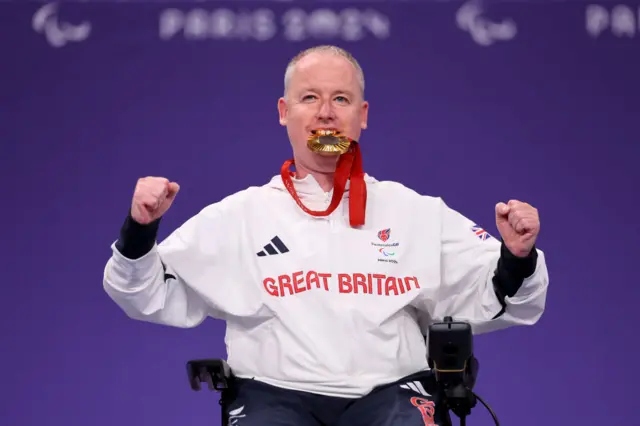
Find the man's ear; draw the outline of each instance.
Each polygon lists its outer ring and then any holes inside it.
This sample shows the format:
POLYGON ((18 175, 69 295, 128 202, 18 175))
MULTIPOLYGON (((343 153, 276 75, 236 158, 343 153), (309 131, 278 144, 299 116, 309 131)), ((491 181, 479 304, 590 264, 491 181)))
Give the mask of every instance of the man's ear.
POLYGON ((282 97, 278 99, 278 104, 277 106, 279 114, 279 121, 282 126, 286 126, 287 122, 287 116, 288 108, 286 102, 286 100, 282 97))
POLYGON ((368 124, 368 119, 369 103, 365 100, 362 105, 361 112, 361 127, 362 129, 366 129, 368 124))

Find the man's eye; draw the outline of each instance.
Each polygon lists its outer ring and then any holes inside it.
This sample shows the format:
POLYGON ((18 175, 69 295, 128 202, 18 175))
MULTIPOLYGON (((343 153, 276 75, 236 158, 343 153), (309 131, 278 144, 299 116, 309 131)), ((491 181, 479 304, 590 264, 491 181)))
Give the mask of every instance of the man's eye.
POLYGON ((341 103, 343 103, 348 102, 347 98, 343 96, 340 96, 336 97, 336 100, 341 103))
POLYGON ((313 95, 306 95, 303 97, 303 101, 309 101, 315 99, 315 96, 313 95))

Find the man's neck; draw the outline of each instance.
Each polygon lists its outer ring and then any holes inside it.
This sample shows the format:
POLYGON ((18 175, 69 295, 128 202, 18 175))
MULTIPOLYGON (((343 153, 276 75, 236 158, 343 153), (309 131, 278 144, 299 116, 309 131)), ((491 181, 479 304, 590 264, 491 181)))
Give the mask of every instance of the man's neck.
POLYGON ((296 177, 299 179, 303 179, 309 175, 312 175, 324 192, 330 192, 334 185, 334 181, 335 171, 330 172, 326 172, 310 171, 304 167, 300 167, 296 166, 296 177))

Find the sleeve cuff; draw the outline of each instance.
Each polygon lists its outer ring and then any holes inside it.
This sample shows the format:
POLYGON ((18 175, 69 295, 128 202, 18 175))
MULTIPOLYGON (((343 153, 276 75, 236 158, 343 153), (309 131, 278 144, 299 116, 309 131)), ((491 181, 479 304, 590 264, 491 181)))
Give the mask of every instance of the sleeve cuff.
POLYGON ((538 254, 535 245, 526 257, 518 257, 512 254, 502 241, 500 259, 501 266, 507 271, 509 276, 514 279, 522 280, 532 275, 535 271, 537 263, 538 254))
POLYGON ((129 212, 121 228, 119 238, 115 244, 116 249, 126 258, 135 260, 140 258, 150 252, 156 243, 159 227, 160 219, 145 225, 139 223, 134 220, 129 212))
POLYGON ((512 254, 502 240, 501 244, 500 255, 494 275, 493 280, 495 294, 502 305, 503 309, 497 316, 501 315, 506 307, 505 298, 515 296, 526 278, 530 277, 535 272, 537 265, 538 253, 535 245, 526 257, 518 257, 512 254))

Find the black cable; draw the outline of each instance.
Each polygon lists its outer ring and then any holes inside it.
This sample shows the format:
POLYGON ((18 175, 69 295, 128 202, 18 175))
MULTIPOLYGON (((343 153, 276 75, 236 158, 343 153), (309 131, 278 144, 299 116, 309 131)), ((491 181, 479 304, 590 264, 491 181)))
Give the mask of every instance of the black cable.
MULTIPOLYGON (((476 393, 471 390, 467 388, 467 391, 473 395, 475 399, 479 400, 485 407, 489 412, 494 420, 495 426, 500 426, 497 416, 491 407, 480 397, 476 393)), ((467 415, 463 415, 459 415, 459 426, 466 426, 466 419, 467 415)), ((452 426, 451 419, 449 418, 444 424, 448 426, 452 426)), ((467 410, 467 414, 470 412, 467 410)))
MULTIPOLYGON (((493 419, 496 426, 499 426, 499 422, 497 416, 490 406, 480 397, 475 393, 471 391, 475 398, 479 400, 487 409, 491 415, 493 419)), ((464 423, 461 419, 461 426, 464 426, 464 423)))

